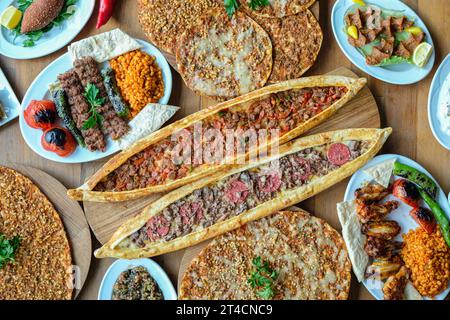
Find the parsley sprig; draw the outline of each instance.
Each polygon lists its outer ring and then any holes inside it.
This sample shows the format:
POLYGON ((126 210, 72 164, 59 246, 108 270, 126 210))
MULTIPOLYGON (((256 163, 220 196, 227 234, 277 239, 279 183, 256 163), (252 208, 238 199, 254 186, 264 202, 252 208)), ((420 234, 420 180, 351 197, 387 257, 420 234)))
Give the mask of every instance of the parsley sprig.
POLYGON ((264 262, 260 255, 252 260, 252 263, 254 268, 248 281, 248 282, 253 289, 258 289, 257 295, 264 299, 271 299, 275 295, 274 288, 274 283, 278 277, 278 272, 272 269, 267 261, 264 262))
MULTIPOLYGON (((224 3, 225 9, 229 17, 231 17, 236 11, 239 7, 239 5, 238 0, 224 0, 224 3)), ((269 0, 250 0, 247 2, 249 7, 253 10, 257 10, 262 7, 270 5, 269 0)))
POLYGON ((21 241, 20 237, 16 236, 11 239, 7 239, 5 235, 0 233, 0 269, 1 269, 5 266, 10 263, 14 263, 15 261, 15 253, 16 253, 21 241))
MULTIPOLYGON (((75 12, 75 10, 69 10, 69 6, 70 7, 76 4, 78 0, 66 0, 62 9, 58 16, 47 26, 40 30, 30 32, 25 34, 25 38, 22 43, 22 47, 31 47, 35 46, 36 42, 46 33, 56 26, 60 26, 62 22, 72 16, 75 12)), ((35 0, 18 0, 17 5, 18 11, 19 9, 23 14, 33 2, 35 0)), ((21 21, 12 31, 15 40, 22 35, 20 31, 21 29, 21 21)))
POLYGON ((86 130, 93 128, 97 123, 100 127, 103 120, 103 118, 99 112, 98 112, 97 108, 101 106, 105 103, 105 99, 103 97, 99 97, 100 90, 92 83, 88 83, 85 89, 84 97, 85 97, 90 106, 90 116, 83 125, 81 129, 86 130))

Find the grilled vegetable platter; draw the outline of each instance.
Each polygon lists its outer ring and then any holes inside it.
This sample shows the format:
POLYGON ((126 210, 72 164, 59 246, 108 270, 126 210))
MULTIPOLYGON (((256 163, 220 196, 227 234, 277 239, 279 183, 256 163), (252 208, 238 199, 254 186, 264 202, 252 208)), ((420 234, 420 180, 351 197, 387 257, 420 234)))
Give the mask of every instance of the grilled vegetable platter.
POLYGON ((169 65, 161 53, 153 46, 143 41, 133 39, 118 28, 71 44, 68 48, 68 52, 53 62, 39 74, 28 90, 22 102, 20 113, 20 125, 22 134, 29 147, 35 152, 46 159, 66 163, 81 163, 101 159, 129 146, 135 141, 160 128, 180 108, 166 105, 172 90, 172 78, 169 65))
POLYGON ((347 187, 343 202, 336 205, 344 239, 347 245, 354 272, 359 282, 362 282, 374 297, 380 300, 393 300, 406 299, 411 300, 434 299, 443 300, 450 291, 449 285, 448 259, 450 259, 450 228, 449 223, 450 207, 445 195, 434 178, 420 165, 412 160, 400 155, 387 154, 376 157, 353 175, 347 187))
POLYGON ((334 35, 341 49, 350 61, 363 71, 378 79, 389 83, 403 85, 415 83, 426 77, 432 69, 435 59, 434 46, 430 32, 417 14, 401 1, 395 0, 364 1, 339 0, 334 3, 332 14, 332 26, 334 35))

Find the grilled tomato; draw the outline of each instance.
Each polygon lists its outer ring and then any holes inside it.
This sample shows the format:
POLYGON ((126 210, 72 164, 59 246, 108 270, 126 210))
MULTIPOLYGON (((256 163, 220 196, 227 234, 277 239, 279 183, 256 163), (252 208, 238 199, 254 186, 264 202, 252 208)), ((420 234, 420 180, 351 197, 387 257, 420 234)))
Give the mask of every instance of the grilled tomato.
POLYGON ((53 127, 46 130, 43 134, 41 140, 42 145, 44 149, 48 151, 53 152, 62 157, 67 157, 75 151, 77 145, 71 133, 67 129, 59 127, 53 127))
POLYGON ((419 208, 413 208, 410 212, 410 214, 415 221, 429 234, 431 234, 435 231, 436 227, 436 221, 434 218, 433 214, 429 209, 421 207, 417 207, 419 208))
POLYGON ((27 124, 31 127, 37 129, 41 129, 46 130, 52 127, 56 119, 57 113, 55 104, 51 101, 45 100, 32 100, 24 112, 24 117, 27 124))
POLYGON ((415 184, 407 180, 403 179, 399 179, 394 182, 393 187, 393 192, 392 190, 393 195, 408 205, 415 207, 419 207, 419 202, 421 198, 419 193, 415 184))

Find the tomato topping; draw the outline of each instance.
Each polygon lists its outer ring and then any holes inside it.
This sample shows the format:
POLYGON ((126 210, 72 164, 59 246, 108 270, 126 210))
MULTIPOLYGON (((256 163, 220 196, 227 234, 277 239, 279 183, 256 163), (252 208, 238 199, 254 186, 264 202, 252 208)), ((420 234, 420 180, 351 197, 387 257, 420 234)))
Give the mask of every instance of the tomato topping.
POLYGON ((229 185, 229 187, 227 191, 226 190, 226 195, 229 200, 230 201, 238 204, 243 203, 246 199, 248 195, 248 190, 247 186, 244 182, 237 180, 233 180, 229 185))
POLYGON ((432 212, 428 209, 421 207, 417 207, 419 208, 413 208, 410 212, 410 214, 413 218, 428 234, 432 234, 435 231, 436 227, 436 221, 434 217, 432 212))
POLYGON ((41 129, 45 130, 51 128, 56 120, 57 114, 56 108, 55 104, 51 101, 45 100, 33 100, 24 111, 24 118, 27 124, 31 127, 37 129, 41 129))
POLYGON ((259 190, 268 193, 276 191, 281 187, 281 182, 280 175, 276 172, 269 172, 271 173, 261 175, 258 180, 258 186, 259 190))
POLYGON ((393 190, 392 192, 394 196, 398 198, 405 203, 413 207, 418 207, 421 197, 419 193, 415 184, 405 179, 399 179, 394 182, 393 186, 393 190))
POLYGON ((351 157, 351 153, 349 147, 342 143, 335 143, 330 146, 330 147, 327 152, 327 155, 328 159, 332 164, 340 166, 348 162, 351 157))
POLYGON ((54 127, 46 130, 43 134, 41 138, 41 143, 44 149, 48 151, 53 152, 62 157, 66 157, 73 153, 76 149, 77 145, 71 133, 67 129, 58 127, 54 127))

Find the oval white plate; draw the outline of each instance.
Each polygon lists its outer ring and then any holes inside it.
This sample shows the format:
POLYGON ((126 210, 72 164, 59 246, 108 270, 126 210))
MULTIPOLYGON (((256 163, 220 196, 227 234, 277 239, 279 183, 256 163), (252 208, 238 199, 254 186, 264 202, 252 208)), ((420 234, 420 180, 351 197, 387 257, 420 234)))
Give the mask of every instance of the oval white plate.
POLYGON ((0 102, 3 106, 5 110, 6 114, 6 119, 0 121, 0 126, 1 126, 11 121, 16 118, 19 114, 20 104, 14 92, 2 70, 0 68, 0 102))
MULTIPOLYGON (((344 197, 344 201, 355 200, 354 191, 365 183, 371 181, 371 176, 367 175, 363 170, 390 159, 396 158, 400 162, 415 168, 426 174, 435 181, 439 188, 439 192, 437 201, 450 219, 450 206, 443 191, 439 186, 437 182, 429 173, 429 172, 416 162, 404 156, 392 154, 387 154, 375 157, 353 175, 347 187, 344 197)), ((400 201, 392 195, 389 195, 385 200, 396 200, 400 203, 399 207, 388 216, 388 219, 397 221, 401 227, 401 233, 394 239, 402 242, 402 236, 400 235, 407 233, 409 230, 418 228, 419 226, 409 214, 411 207, 400 201)), ((378 300, 383 300, 382 282, 378 280, 371 281, 365 280, 362 282, 369 292, 378 300)), ((444 300, 450 291, 450 287, 446 287, 448 288, 432 299, 439 300, 444 300)), ((427 205, 423 202, 423 206, 427 207, 427 205)), ((395 180, 400 177, 395 176, 395 180)))
POLYGON ((445 80, 450 74, 450 54, 448 54, 439 67, 432 81, 429 93, 428 100, 428 116, 429 124, 434 136, 441 145, 446 149, 450 150, 450 134, 447 134, 442 128, 440 122, 438 118, 438 110, 441 103, 440 98, 441 90, 445 80))
MULTIPOLYGON (((45 56, 54 52, 64 47, 77 36, 89 20, 94 10, 95 4, 95 0, 78 0, 76 4, 77 8, 76 12, 59 26, 55 26, 40 39, 37 41, 35 46, 31 47, 24 47, 19 44, 21 43, 13 43, 13 38, 9 30, 3 27, 0 27, 0 54, 1 54, 14 59, 32 59, 45 56)), ((17 4, 17 1, 7 1, 5 0, 0 2, 0 13, 9 6, 17 4)))
POLYGON ((171 281, 165 272, 157 263, 150 259, 142 259, 130 260, 120 259, 116 261, 109 267, 104 276, 99 289, 98 300, 111 300, 114 285, 120 274, 124 271, 131 268, 139 266, 145 267, 154 280, 155 280, 162 292, 165 300, 177 300, 177 294, 171 281))
MULTIPOLYGON (((57 80, 58 75, 67 71, 73 67, 70 55, 66 53, 45 68, 37 77, 28 89, 22 102, 20 114, 20 128, 25 141, 32 150, 46 159, 62 163, 83 163, 98 160, 119 151, 118 144, 108 137, 107 140, 107 147, 106 152, 91 152, 84 148, 78 146, 74 153, 67 157, 61 157, 51 152, 44 150, 41 143, 42 130, 32 128, 27 125, 23 116, 23 112, 32 100, 36 100, 49 99, 48 86, 57 80)), ((168 104, 172 89, 172 76, 170 67, 167 61, 160 51, 152 45, 142 40, 137 40, 144 46, 141 50, 156 57, 156 61, 161 70, 165 88, 164 95, 158 103, 164 104, 168 104)))
POLYGON ((345 15, 348 9, 355 4, 352 0, 337 0, 333 7, 331 16, 333 33, 338 44, 348 59, 360 69, 365 72, 374 77, 385 82, 393 84, 404 85, 415 83, 426 77, 432 69, 434 64, 435 58, 434 46, 430 33, 423 22, 415 12, 402 2, 398 0, 378 0, 371 2, 366 2, 367 4, 372 3, 387 9, 398 10, 403 10, 406 16, 414 17, 415 25, 423 29, 426 35, 425 41, 433 46, 433 53, 425 67, 421 68, 411 64, 404 64, 381 67, 372 66, 368 66, 365 61, 365 57, 349 44, 347 38, 347 34, 344 32, 345 28, 345 15))

